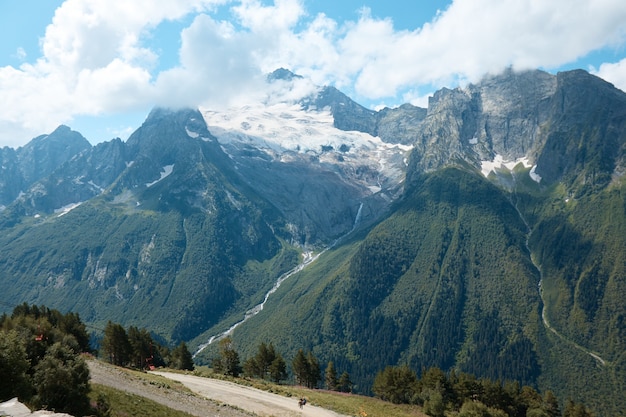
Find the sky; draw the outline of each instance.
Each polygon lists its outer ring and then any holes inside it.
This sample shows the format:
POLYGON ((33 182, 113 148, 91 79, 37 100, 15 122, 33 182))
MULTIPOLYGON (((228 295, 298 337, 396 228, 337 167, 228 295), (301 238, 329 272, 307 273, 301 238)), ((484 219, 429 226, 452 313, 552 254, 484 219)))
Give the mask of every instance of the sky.
POLYGON ((520 70, 540 68, 552 73, 582 67, 626 91, 626 8, 622 0, 189 0, 0 0, 0 146, 20 147, 38 135, 49 133, 62 123, 80 132, 93 144, 118 137, 125 140, 144 120, 154 106, 177 107, 227 108, 268 98, 263 81, 272 70, 285 67, 305 77, 313 85, 333 85, 367 108, 394 107, 406 102, 426 107, 428 96, 441 87, 461 87, 508 68, 520 70))

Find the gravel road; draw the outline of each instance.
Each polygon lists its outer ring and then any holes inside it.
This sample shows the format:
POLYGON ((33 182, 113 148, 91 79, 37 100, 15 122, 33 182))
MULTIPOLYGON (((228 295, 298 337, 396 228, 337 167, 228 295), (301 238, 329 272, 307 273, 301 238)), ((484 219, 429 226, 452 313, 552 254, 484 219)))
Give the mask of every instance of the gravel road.
POLYGON ((289 398, 257 389, 236 384, 226 381, 181 374, 156 371, 152 373, 181 382, 191 390, 201 395, 214 400, 234 405, 240 408, 251 412, 259 416, 288 417, 298 416, 311 417, 344 417, 334 412, 318 407, 307 405, 300 409, 296 398, 289 398))
POLYGON ((92 382, 144 397, 173 409, 185 412, 194 416, 203 417, 249 417, 254 415, 247 411, 235 408, 224 401, 224 404, 191 393, 162 386, 151 384, 147 381, 124 370, 95 360, 88 361, 92 382))

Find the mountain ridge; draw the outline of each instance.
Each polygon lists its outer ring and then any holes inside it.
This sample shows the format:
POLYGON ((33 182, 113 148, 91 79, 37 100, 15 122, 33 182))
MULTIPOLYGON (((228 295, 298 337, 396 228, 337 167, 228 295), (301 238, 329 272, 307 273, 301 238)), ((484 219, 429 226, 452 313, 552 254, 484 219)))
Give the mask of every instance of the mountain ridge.
MULTIPOLYGON (((407 364, 418 370, 433 366, 553 389, 562 397, 577 395, 608 417, 625 408, 624 400, 612 394, 621 388, 624 341, 625 247, 626 93, 581 70, 552 75, 541 71, 506 71, 462 88, 438 90, 429 101, 428 110, 407 104, 376 112, 362 107, 333 87, 319 87, 303 99, 223 110, 155 108, 127 142, 116 139, 92 146, 65 127, 54 133, 75 147, 45 149, 52 157, 37 175, 23 176, 19 163, 19 149, 1 148, 0 200, 0 246, 0 289, 11 299, 78 311, 88 323, 101 324, 109 320, 151 328, 164 341, 189 341, 193 348, 239 321, 244 313, 260 303, 279 278, 312 253, 324 253, 273 292, 262 312, 238 327, 232 336, 248 355, 262 341, 271 341, 285 354, 303 347, 349 371, 360 391, 368 393, 374 373, 386 365, 407 364), (601 366, 586 352, 597 352, 607 363, 601 366), (542 313, 558 334, 547 328, 542 313)), ((271 75, 269 82, 298 83, 307 81, 286 70, 271 75)), ((52 135, 38 137, 29 147, 41 146, 52 135)), ((210 361, 210 347, 197 360, 210 361)))

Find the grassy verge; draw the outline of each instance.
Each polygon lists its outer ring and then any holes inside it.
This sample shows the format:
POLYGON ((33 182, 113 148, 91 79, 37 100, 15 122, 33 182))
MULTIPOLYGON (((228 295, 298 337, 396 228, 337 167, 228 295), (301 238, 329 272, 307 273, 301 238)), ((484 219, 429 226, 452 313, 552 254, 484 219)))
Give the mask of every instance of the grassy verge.
POLYGON ((110 417, 128 417, 132 416, 141 417, 191 417, 190 414, 175 410, 143 397, 105 386, 97 384, 91 384, 90 400, 95 403, 99 396, 104 396, 108 402, 110 407, 110 417))
POLYGON ((314 390, 298 386, 284 385, 278 385, 267 381, 244 378, 230 378, 215 374, 207 368, 199 367, 193 374, 200 376, 226 380, 243 385, 249 386, 280 395, 294 398, 294 403, 299 398, 303 397, 307 399, 308 404, 319 406, 345 415, 363 417, 428 417, 422 411, 421 407, 410 405, 399 405, 366 396, 323 390, 314 390))

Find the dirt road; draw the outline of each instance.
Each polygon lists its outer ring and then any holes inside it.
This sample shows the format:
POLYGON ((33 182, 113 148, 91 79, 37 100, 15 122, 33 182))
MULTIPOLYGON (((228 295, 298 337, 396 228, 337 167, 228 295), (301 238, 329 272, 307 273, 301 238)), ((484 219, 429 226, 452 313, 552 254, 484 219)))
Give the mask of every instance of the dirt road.
POLYGON ((230 382, 188 375, 156 371, 153 373, 181 382, 192 391, 210 399, 233 405, 261 416, 286 417, 300 416, 311 417, 344 417, 343 415, 318 407, 306 405, 300 410, 297 398, 289 398, 257 389, 239 385, 230 382))
POLYGON ((91 381, 98 384, 108 386, 129 393, 144 397, 173 409, 185 412, 198 417, 216 416, 223 417, 251 417, 250 413, 246 411, 213 401, 204 397, 197 396, 189 392, 164 386, 150 384, 148 381, 126 370, 112 366, 96 360, 89 360, 88 364, 90 369, 91 381))

